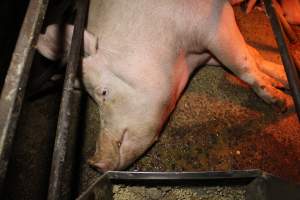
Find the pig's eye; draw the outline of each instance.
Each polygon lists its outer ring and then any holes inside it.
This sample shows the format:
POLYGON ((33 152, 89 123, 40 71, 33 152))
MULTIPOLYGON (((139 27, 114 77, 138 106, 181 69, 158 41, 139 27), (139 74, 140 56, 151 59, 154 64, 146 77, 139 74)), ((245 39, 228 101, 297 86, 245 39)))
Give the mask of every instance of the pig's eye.
POLYGON ((102 102, 102 103, 106 101, 108 99, 109 91, 107 88, 101 87, 99 87, 95 89, 95 94, 94 94, 96 98, 100 98, 98 100, 102 102))
POLYGON ((101 92, 102 97, 103 96, 106 96, 108 93, 108 89, 104 88, 101 92))

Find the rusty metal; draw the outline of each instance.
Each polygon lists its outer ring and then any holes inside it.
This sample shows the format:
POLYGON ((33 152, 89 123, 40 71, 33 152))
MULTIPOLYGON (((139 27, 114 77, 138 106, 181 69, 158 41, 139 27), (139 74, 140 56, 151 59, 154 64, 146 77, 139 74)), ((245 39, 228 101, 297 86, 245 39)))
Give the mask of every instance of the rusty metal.
POLYGON ((48 200, 57 200, 61 199, 62 178, 63 178, 67 152, 68 140, 70 136, 71 108, 72 107, 74 94, 73 93, 74 89, 74 85, 75 79, 77 75, 77 71, 81 56, 81 50, 83 42, 83 36, 85 25, 89 2, 88 0, 78 0, 76 7, 76 15, 74 28, 74 32, 72 38, 71 47, 69 55, 64 84, 62 101, 61 102, 58 123, 54 148, 50 175, 50 179, 48 191, 48 200))
POLYGON ((2 190, 7 170, 9 160, 16 127, 22 105, 25 90, 34 53, 34 46, 37 40, 38 35, 40 31, 45 14, 48 3, 48 0, 31 0, 29 4, 15 48, 2 91, 0 102, 0 193, 2 190))
POLYGON ((295 64, 291 56, 283 34, 283 30, 275 11, 274 6, 272 0, 264 0, 264 2, 268 16, 270 20, 272 27, 278 46, 281 56, 281 57, 285 70, 288 80, 291 91, 295 106, 296 111, 298 116, 298 120, 300 121, 300 80, 296 69, 295 64))

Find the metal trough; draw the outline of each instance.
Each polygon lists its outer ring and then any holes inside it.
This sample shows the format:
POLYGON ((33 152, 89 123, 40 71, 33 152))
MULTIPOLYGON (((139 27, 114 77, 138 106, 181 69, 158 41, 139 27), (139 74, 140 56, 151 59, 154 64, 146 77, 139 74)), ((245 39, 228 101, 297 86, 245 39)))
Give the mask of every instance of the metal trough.
MULTIPOLYGON (((242 187, 244 191, 241 199, 252 200, 280 200, 285 199, 292 200, 296 200, 300 199, 300 190, 299 186, 292 185, 283 181, 282 180, 260 170, 246 170, 242 171, 218 172, 167 172, 163 173, 159 172, 120 172, 116 171, 108 172, 101 177, 80 196, 76 200, 112 200, 114 196, 113 187, 117 185, 122 185, 122 187, 134 187, 155 188, 166 187, 170 189, 178 187, 185 188, 194 188, 191 190, 196 191, 194 195, 195 199, 199 199, 206 195, 200 192, 196 193, 203 188, 212 188, 216 187, 220 190, 225 187, 242 187)), ((228 199, 237 199, 235 195, 228 199)), ((217 199, 218 195, 210 198, 213 199, 217 199)), ((227 194, 222 193, 220 197, 227 194)), ((157 198, 158 199, 163 199, 167 197, 157 198)), ((151 197, 151 192, 149 196, 151 197)))

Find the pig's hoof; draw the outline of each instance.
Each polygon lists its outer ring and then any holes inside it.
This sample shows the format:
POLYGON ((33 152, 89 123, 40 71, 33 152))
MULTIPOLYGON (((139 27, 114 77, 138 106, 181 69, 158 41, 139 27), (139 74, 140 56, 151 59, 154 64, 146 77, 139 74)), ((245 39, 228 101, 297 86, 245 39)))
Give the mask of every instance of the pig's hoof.
POLYGON ((282 101, 276 101, 273 105, 273 109, 274 107, 275 111, 283 113, 287 111, 288 107, 286 101, 284 100, 282 101))
POLYGON ((277 89, 273 86, 270 85, 259 89, 257 92, 258 95, 268 103, 272 105, 275 110, 279 112, 285 112, 292 107, 293 107, 293 102, 290 96, 281 91, 277 89))

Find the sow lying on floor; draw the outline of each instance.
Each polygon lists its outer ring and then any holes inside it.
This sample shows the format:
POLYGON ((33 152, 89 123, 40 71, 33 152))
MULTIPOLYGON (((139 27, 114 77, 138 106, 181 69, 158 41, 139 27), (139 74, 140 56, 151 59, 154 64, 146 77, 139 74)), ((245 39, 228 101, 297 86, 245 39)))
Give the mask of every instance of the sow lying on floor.
MULTIPOLYGON (((241 79, 250 85, 253 89, 265 102, 279 106, 284 109, 291 98, 277 88, 287 87, 287 80, 282 66, 263 59, 256 50, 246 44, 236 24, 232 7, 227 0, 165 0, 161 1, 147 0, 98 0, 100 11, 91 15, 97 23, 95 31, 91 34, 86 31, 84 45, 85 55, 82 66, 83 70, 83 81, 88 92, 99 105, 101 122, 101 126, 96 145, 96 151, 89 163, 102 171, 123 169, 130 165, 140 156, 158 139, 159 133, 164 123, 175 106, 191 74, 198 66, 209 65, 224 65, 241 79)), ((56 45, 60 39, 58 26, 52 25, 47 28, 47 32, 39 37, 38 50, 49 59, 57 59, 61 56, 56 45)), ((65 44, 70 44, 73 27, 69 24, 66 28, 65 44)))

